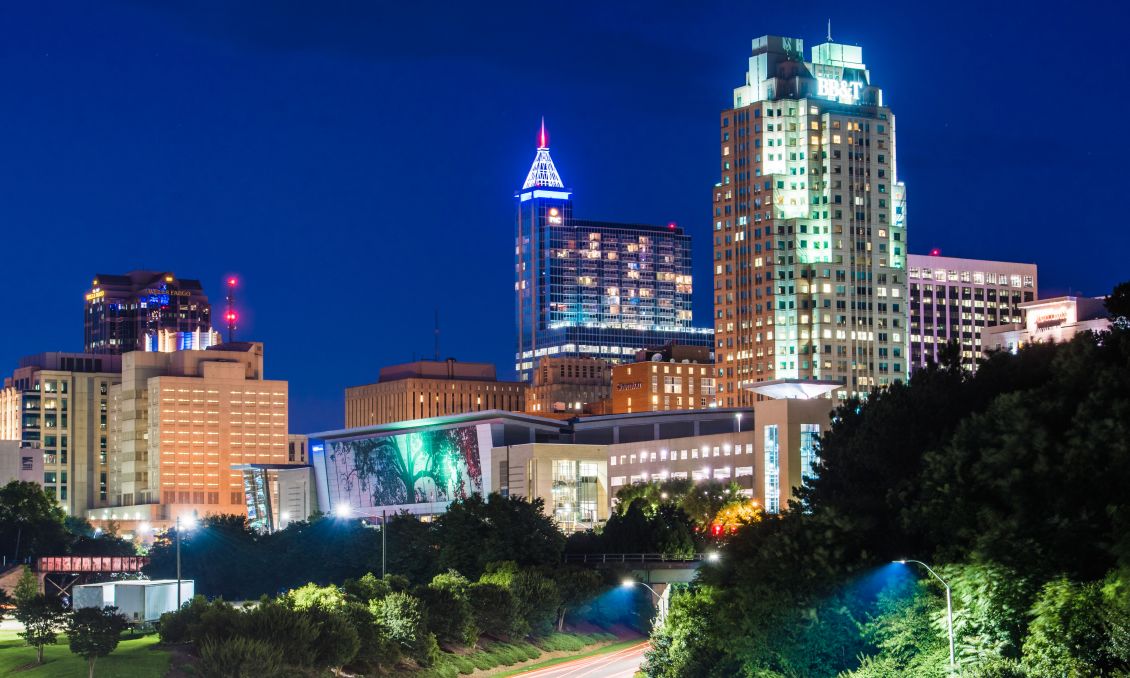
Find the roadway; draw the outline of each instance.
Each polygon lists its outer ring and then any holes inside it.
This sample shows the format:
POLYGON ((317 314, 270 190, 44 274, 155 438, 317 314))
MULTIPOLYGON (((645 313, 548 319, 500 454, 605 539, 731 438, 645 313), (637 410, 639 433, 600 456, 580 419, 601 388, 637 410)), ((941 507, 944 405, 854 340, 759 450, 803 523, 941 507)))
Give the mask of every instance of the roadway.
POLYGON ((645 641, 617 651, 562 663, 549 667, 517 674, 514 678, 632 678, 639 670, 644 654, 649 648, 649 643, 645 641))

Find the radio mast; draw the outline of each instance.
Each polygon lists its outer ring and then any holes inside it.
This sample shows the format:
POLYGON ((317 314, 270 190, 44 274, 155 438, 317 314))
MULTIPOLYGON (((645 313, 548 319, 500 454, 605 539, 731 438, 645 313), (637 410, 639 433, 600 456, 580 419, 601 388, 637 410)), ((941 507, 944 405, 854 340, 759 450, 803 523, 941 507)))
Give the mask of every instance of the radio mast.
POLYGON ((227 342, 230 343, 234 341, 234 333, 237 327, 236 323, 237 317, 235 309, 235 291, 237 280, 234 276, 228 278, 227 283, 227 294, 226 298, 227 308, 225 317, 227 324, 227 342))

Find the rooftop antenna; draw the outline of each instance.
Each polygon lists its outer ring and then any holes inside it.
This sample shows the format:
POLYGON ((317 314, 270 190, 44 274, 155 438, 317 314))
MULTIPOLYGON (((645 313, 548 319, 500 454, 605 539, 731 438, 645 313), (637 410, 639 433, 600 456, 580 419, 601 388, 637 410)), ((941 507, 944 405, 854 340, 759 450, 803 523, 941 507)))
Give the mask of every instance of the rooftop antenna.
POLYGON ((827 41, 829 42, 833 42, 832 34, 831 29, 831 22, 830 17, 827 22, 827 41))
POLYGON ((227 342, 231 344, 234 340, 234 332, 236 328, 236 324, 237 316, 234 308, 235 300, 235 291, 237 280, 234 276, 228 278, 227 283, 227 293, 226 298, 227 308, 225 316, 227 324, 227 342))
POLYGON ((434 351, 434 358, 437 363, 440 359, 440 334, 439 319, 438 306, 435 310, 434 339, 435 344, 434 351))

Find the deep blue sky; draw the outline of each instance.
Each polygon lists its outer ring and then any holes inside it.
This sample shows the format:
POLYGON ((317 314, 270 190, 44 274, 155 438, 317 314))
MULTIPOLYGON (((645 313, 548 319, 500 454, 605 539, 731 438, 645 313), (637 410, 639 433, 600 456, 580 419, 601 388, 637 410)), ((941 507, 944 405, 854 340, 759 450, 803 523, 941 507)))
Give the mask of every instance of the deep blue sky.
POLYGON ((379 366, 433 353, 433 309, 440 309, 443 355, 494 362, 508 376, 512 357, 513 193, 529 170, 539 116, 545 115, 557 168, 575 193, 579 217, 684 225, 695 235, 697 320, 710 323, 710 189, 717 178, 717 114, 743 79, 751 38, 771 32, 821 42, 830 16, 837 41, 863 45, 864 60, 897 116, 899 178, 907 182, 910 251, 1038 262, 1043 296, 1071 290, 1098 295, 1128 276, 1124 115, 1130 98, 1124 16, 1110 3, 1012 7, 1011 3, 849 3, 669 2, 534 3, 310 2, 31 2, 0 5, 0 219, 5 237, 0 282, 8 294, 0 356, 6 374, 22 354, 82 347, 82 296, 95 273, 154 267, 201 279, 217 303, 225 274, 242 277, 243 338, 265 341, 269 377, 290 379, 292 430, 324 430, 341 424, 342 387, 375 379, 379 366))

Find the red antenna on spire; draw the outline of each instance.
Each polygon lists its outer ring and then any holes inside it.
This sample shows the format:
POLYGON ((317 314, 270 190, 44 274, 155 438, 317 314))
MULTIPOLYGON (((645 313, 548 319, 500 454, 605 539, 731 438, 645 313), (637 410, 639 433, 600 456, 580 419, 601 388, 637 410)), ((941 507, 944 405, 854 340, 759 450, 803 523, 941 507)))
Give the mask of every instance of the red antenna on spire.
POLYGON ((234 341, 234 333, 236 326, 237 315, 234 309, 235 297, 235 290, 237 283, 236 277, 232 276, 227 279, 227 294, 226 298, 227 306, 227 310, 225 316, 227 323, 227 329, 228 335, 227 340, 229 344, 234 341))
POLYGON ((541 120, 541 124, 538 141, 538 149, 548 149, 548 136, 545 128, 544 119, 544 115, 541 120))

